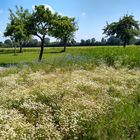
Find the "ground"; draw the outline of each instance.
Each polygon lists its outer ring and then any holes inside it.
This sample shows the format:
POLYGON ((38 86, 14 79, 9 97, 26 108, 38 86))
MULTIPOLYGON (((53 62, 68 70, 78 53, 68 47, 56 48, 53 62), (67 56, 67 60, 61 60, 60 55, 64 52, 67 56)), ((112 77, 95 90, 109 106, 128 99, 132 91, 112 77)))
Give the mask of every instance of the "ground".
POLYGON ((125 50, 120 47, 100 47, 102 48, 94 47, 92 48, 70 48, 67 53, 58 53, 61 49, 52 49, 46 50, 45 56, 48 60, 44 59, 42 63, 39 63, 33 60, 19 64, 19 60, 24 56, 32 58, 27 55, 30 51, 15 56, 11 54, 2 54, 5 55, 11 55, 13 59, 17 57, 20 59, 15 59, 16 65, 9 66, 10 62, 1 60, 1 64, 9 67, 0 67, 0 100, 1 98, 0 107, 0 139, 4 140, 23 139, 35 139, 40 140, 51 139, 65 139, 63 140, 72 139, 115 139, 140 139, 140 123, 139 119, 140 115, 139 108, 140 110, 140 70, 139 47, 129 47, 125 50))

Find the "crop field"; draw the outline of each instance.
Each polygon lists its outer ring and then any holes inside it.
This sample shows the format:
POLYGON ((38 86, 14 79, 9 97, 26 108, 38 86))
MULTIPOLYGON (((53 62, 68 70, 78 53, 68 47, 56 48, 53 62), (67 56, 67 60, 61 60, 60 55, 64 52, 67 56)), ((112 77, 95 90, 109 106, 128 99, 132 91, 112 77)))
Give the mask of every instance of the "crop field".
POLYGON ((69 47, 66 53, 61 52, 62 48, 45 48, 42 62, 37 62, 38 58, 39 49, 35 48, 23 49, 23 53, 18 53, 18 49, 15 55, 13 49, 0 49, 0 140, 139 140, 140 138, 140 46, 131 46, 124 48, 117 46, 112 47, 110 46, 105 47, 69 47))

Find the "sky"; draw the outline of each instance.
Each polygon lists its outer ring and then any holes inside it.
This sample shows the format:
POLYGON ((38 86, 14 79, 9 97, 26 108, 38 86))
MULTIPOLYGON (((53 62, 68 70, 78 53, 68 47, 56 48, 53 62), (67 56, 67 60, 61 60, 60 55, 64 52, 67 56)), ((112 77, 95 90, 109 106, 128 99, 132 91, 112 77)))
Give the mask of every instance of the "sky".
POLYGON ((94 37, 95 39, 99 41, 103 37, 104 37, 102 28, 103 29, 105 26, 107 21, 109 23, 116 21, 118 21, 120 17, 124 16, 126 14, 130 14, 134 15, 135 19, 139 21, 140 21, 140 8, 139 10, 140 4, 140 0, 0 0, 0 41, 4 41, 6 39, 3 37, 3 33, 9 20, 9 13, 8 9, 11 8, 14 12, 15 8, 15 5, 20 6, 20 5, 32 11, 32 7, 35 5, 42 5, 42 4, 46 5, 52 9, 52 10, 57 12, 63 15, 66 15, 71 17, 75 17, 78 24, 79 30, 76 32, 75 37, 76 40, 79 41, 82 39, 89 39, 94 37))

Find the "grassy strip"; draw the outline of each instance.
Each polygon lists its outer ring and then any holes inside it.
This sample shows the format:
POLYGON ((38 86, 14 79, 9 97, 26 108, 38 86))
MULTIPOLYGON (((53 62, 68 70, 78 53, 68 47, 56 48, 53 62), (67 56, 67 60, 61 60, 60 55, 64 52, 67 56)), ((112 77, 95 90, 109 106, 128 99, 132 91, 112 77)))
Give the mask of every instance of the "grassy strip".
MULTIPOLYGON (((109 66, 119 67, 124 66, 128 67, 129 68, 140 67, 140 47, 134 46, 127 47, 126 49, 125 49, 121 47, 109 47, 105 46, 107 47, 90 47, 84 48, 79 47, 75 48, 69 48, 67 52, 68 53, 62 53, 61 50, 63 48, 46 48, 44 53, 43 60, 45 62, 55 65, 73 65, 73 63, 78 65, 83 66, 90 63, 92 66, 92 64, 99 65, 103 62, 109 66)), ((26 63, 37 62, 39 49, 37 48, 34 49, 27 49, 23 50, 26 51, 22 54, 17 53, 17 55, 13 55, 12 53, 7 53, 12 50, 10 50, 4 49, 6 50, 1 50, 0 61, 0 66, 7 65, 22 63, 26 63)))

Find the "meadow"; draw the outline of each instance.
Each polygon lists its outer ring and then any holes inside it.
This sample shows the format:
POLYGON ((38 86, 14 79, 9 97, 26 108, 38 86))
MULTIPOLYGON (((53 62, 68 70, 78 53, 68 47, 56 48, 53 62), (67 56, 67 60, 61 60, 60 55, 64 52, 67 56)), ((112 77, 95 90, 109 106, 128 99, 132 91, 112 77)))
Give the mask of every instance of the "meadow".
MULTIPOLYGON (((101 46, 97 47, 69 47, 67 52, 66 53, 60 52, 64 49, 60 47, 50 48, 45 48, 43 57, 43 61, 46 62, 47 62, 53 65, 58 65, 60 68, 60 65, 70 65, 77 64, 81 66, 91 63, 92 64, 98 65, 103 62, 109 66, 115 66, 118 62, 118 65, 123 66, 129 67, 130 68, 139 67, 140 65, 140 47, 138 46, 130 46, 125 49, 120 46, 110 47, 112 46, 106 46, 104 47, 101 46)), ((16 54, 14 54, 14 49, 0 49, 0 64, 1 66, 4 65, 6 66, 14 64, 25 63, 33 63, 38 61, 39 48, 25 48, 24 51, 24 53, 18 53, 18 48, 16 54)))
POLYGON ((43 60, 41 63, 37 62, 39 50, 38 48, 26 48, 22 54, 18 53, 14 54, 14 49, 0 49, 0 110, 0 139, 5 140, 139 140, 140 138, 140 68, 140 46, 130 46, 124 49, 120 46, 107 46, 105 47, 69 47, 66 53, 61 52, 62 48, 46 48, 43 56, 43 60))

